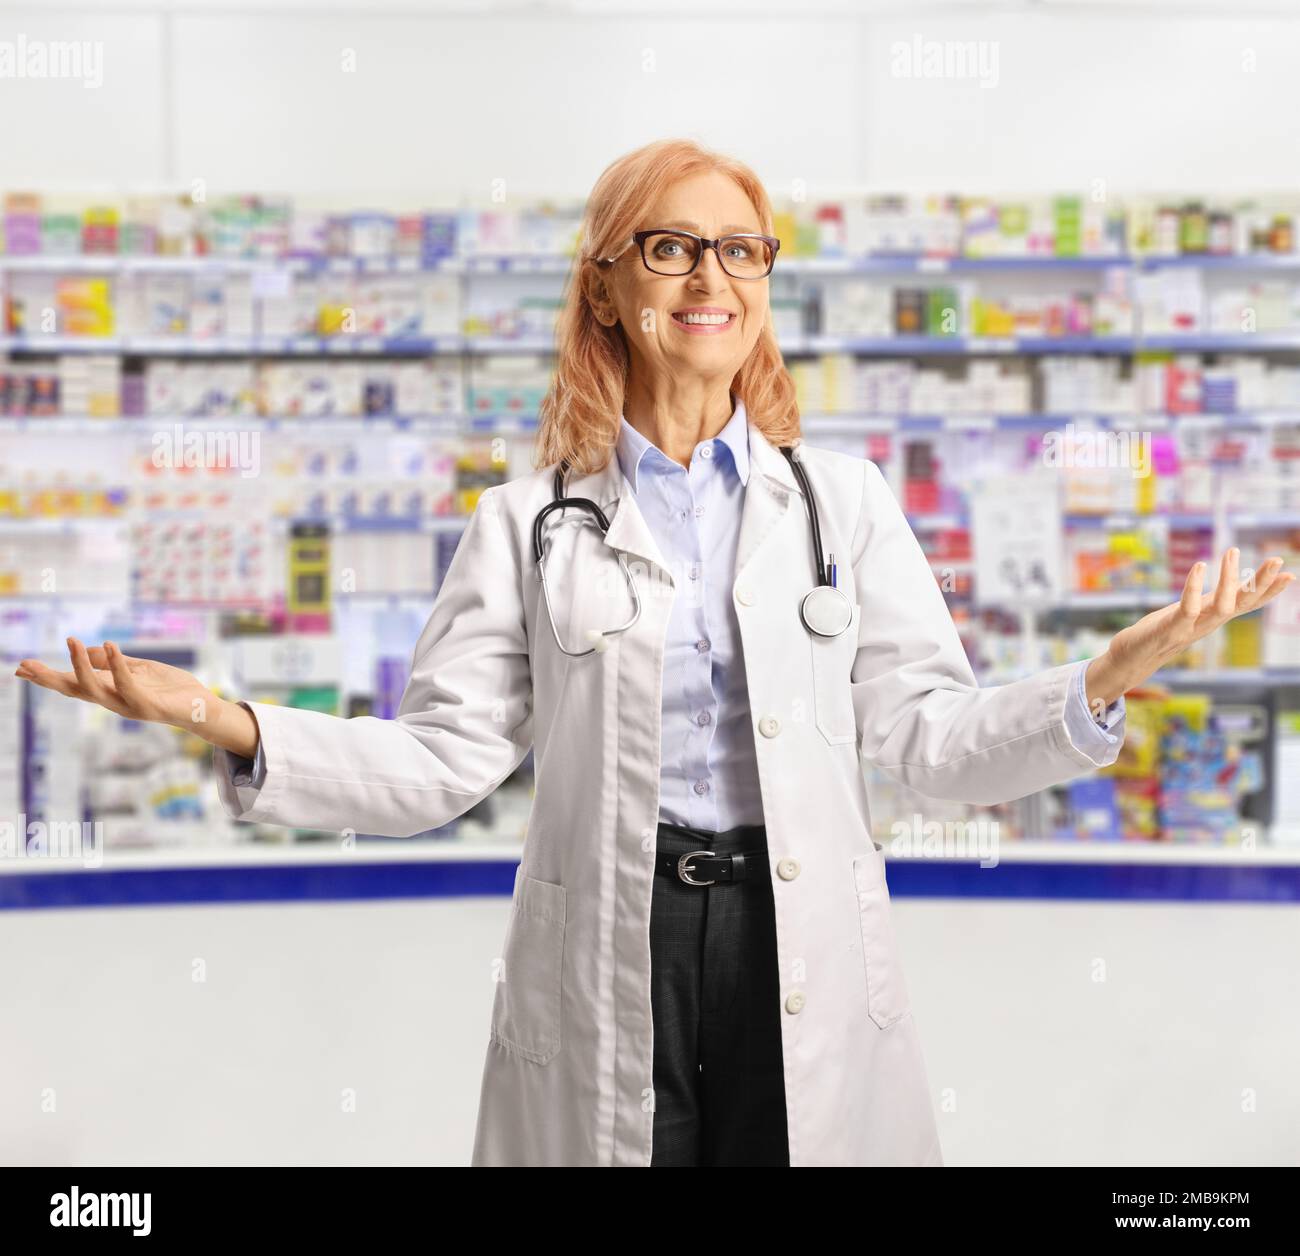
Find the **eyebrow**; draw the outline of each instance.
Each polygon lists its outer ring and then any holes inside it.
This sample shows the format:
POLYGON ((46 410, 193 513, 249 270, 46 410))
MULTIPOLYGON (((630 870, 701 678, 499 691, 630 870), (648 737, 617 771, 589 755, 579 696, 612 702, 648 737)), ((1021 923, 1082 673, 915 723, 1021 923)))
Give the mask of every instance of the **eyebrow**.
MULTIPOLYGON (((752 226, 736 224, 728 224, 721 228, 721 235, 736 233, 753 234, 762 234, 752 226)), ((702 235, 698 224, 689 220, 672 220, 661 224, 663 227, 674 228, 682 228, 702 235)))

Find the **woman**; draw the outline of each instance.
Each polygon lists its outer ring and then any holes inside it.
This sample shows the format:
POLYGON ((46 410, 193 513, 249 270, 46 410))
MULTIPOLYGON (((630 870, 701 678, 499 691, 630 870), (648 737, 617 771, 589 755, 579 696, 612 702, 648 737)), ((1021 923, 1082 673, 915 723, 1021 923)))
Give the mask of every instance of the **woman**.
POLYGON ((1117 634, 1104 654, 996 688, 979 689, 928 563, 874 463, 802 446, 799 465, 779 451, 799 438, 798 412, 769 318, 767 277, 776 253, 769 199, 750 169, 685 141, 661 141, 627 155, 604 172, 593 194, 560 328, 556 379, 542 411, 536 472, 485 492, 468 524, 414 655, 412 676, 394 721, 223 701, 183 671, 70 639, 72 673, 24 661, 18 675, 133 718, 173 723, 213 743, 222 804, 238 819, 405 836, 445 824, 491 793, 535 746, 536 790, 494 1002, 473 1160, 480 1165, 941 1164, 941 1154, 920 1047, 891 930, 883 857, 871 839, 863 760, 930 796, 989 804, 1015 799, 1114 760, 1122 734, 1123 693, 1200 636, 1275 597, 1292 579, 1273 558, 1239 591, 1236 550, 1224 556, 1215 594, 1201 602, 1202 563, 1190 571, 1181 599, 1117 634), (567 464, 564 493, 602 508, 608 531, 582 506, 544 516, 545 585, 534 561, 534 521, 551 501, 559 462, 567 464), (799 611, 835 562, 835 588, 811 631, 799 611), (820 518, 820 547, 811 537, 810 491, 820 518))

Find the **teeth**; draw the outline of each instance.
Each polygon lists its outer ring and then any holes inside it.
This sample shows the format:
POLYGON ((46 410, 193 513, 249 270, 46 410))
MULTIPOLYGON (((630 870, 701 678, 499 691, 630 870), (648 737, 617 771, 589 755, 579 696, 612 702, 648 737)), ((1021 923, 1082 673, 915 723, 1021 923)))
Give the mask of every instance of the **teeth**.
POLYGON ((678 320, 687 323, 711 325, 719 325, 728 322, 731 316, 726 314, 712 314, 686 313, 674 315, 678 320))

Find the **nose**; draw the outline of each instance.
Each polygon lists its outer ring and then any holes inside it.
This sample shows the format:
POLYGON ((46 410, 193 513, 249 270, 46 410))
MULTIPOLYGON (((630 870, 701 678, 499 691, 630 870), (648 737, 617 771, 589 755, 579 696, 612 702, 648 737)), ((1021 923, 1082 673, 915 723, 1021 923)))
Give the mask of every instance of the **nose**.
POLYGON ((725 283, 728 278, 726 271, 722 267, 720 258, 715 248, 705 248, 697 266, 692 273, 691 278, 701 275, 707 267, 713 267, 705 276, 711 284, 725 283))

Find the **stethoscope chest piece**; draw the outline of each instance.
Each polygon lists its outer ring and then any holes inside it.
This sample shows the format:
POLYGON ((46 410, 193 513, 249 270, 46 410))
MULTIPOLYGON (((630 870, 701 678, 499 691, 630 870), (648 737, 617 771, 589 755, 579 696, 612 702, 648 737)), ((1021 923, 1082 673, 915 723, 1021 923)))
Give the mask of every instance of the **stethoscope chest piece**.
POLYGON ((843 633, 848 627, 852 618, 852 606, 846 595, 838 588, 820 584, 805 595, 800 605, 800 614, 805 626, 810 632, 823 637, 834 637, 843 633))

